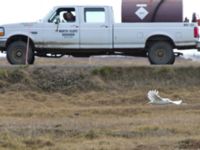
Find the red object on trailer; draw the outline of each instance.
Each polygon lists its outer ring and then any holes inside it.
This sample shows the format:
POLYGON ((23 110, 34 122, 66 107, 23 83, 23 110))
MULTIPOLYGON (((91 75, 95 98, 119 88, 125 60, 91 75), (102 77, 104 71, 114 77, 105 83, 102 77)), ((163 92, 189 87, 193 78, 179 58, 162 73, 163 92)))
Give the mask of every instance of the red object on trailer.
POLYGON ((183 22, 183 1, 181 0, 122 0, 122 22, 183 22))
POLYGON ((194 38, 199 38, 199 28, 198 27, 194 27, 194 38))

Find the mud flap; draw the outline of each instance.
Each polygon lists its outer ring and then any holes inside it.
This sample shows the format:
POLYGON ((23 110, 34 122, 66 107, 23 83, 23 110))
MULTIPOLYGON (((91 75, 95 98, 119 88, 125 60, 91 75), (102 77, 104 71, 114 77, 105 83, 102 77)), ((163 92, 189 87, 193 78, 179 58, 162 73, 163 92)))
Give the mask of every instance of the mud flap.
POLYGON ((197 47, 196 47, 199 52, 200 50, 200 42, 198 42, 197 45, 197 47))

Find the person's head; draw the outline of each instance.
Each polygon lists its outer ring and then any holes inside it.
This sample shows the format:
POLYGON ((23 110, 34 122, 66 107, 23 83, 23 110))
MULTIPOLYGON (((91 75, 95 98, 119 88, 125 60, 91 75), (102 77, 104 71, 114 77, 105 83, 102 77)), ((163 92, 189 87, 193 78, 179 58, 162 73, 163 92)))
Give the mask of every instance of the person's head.
POLYGON ((67 12, 63 14, 63 18, 68 22, 72 22, 76 20, 75 19, 74 15, 70 12, 67 12))
POLYGON ((197 18, 196 13, 193 13, 192 18, 192 22, 197 22, 197 18))

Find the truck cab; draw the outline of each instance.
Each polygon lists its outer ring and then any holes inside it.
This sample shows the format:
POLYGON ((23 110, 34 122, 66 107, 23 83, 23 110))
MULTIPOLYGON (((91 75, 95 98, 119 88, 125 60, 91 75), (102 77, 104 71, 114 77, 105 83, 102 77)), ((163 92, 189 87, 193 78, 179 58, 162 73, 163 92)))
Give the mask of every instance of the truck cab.
POLYGON ((40 32, 44 32, 45 37, 44 38, 44 43, 43 43, 45 47, 56 48, 61 47, 59 48, 80 49, 100 49, 104 48, 107 49, 111 49, 113 41, 112 40, 112 29, 113 21, 108 14, 112 13, 110 12, 111 8, 109 7, 93 7, 69 6, 67 7, 55 7, 51 13, 48 16, 44 22, 47 28, 40 32), (65 19, 65 15, 70 14, 75 18, 71 20, 65 19))

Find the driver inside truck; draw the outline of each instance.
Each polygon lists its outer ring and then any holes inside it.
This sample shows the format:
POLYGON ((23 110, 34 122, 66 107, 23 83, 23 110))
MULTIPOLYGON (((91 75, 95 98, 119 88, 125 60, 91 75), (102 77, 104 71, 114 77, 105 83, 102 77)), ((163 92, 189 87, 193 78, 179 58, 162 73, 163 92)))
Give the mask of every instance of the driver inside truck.
POLYGON ((73 12, 68 12, 70 11, 67 12, 63 14, 63 18, 64 18, 66 22, 75 22, 75 16, 71 13, 73 12))

